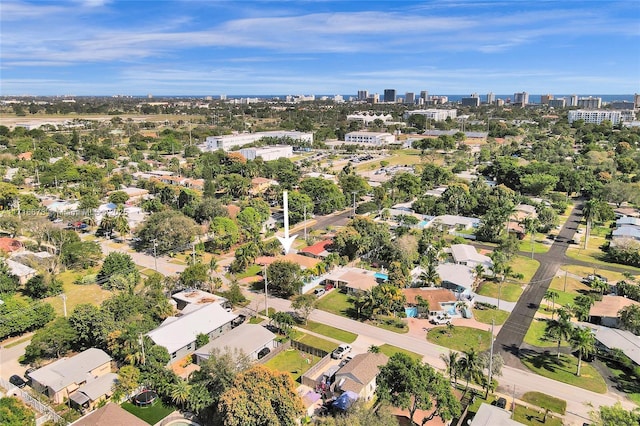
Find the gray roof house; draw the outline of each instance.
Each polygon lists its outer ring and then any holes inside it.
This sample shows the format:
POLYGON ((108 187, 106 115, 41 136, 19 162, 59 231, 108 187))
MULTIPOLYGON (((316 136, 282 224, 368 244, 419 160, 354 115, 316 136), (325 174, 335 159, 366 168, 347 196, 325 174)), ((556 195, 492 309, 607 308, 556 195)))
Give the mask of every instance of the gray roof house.
POLYGON ((196 364, 209 358, 212 351, 217 349, 223 351, 227 348, 231 350, 238 350, 253 360, 258 360, 258 352, 265 348, 273 349, 276 335, 261 325, 245 323, 203 346, 195 351, 196 364))
POLYGON ((379 353, 365 353, 356 355, 335 373, 334 392, 340 393, 349 391, 357 393, 359 398, 368 401, 374 396, 376 388, 376 378, 380 370, 380 367, 388 362, 388 358, 385 354, 379 353))
POLYGON ((455 244, 450 247, 451 254, 455 263, 468 266, 473 268, 479 264, 483 266, 486 272, 492 271, 493 264, 492 260, 488 256, 478 253, 475 247, 467 244, 455 244))
POLYGON ((167 349, 171 357, 169 365, 193 353, 196 349, 195 344, 197 335, 202 334, 208 335, 211 341, 232 328, 232 321, 237 318, 236 314, 229 312, 218 303, 209 303, 180 316, 169 317, 158 327, 146 334, 157 344, 167 349))
POLYGON ((21 284, 25 284, 29 279, 33 277, 37 274, 36 270, 30 267, 23 264, 10 259, 6 259, 5 261, 10 273, 16 276, 21 284))
POLYGON ((450 263, 446 263, 437 265, 436 269, 442 281, 442 287, 452 290, 455 293, 459 300, 464 298, 469 299, 473 296, 473 288, 475 277, 473 270, 469 266, 450 263))
POLYGON ((109 373, 88 382, 79 388, 73 393, 69 397, 73 404, 80 408, 81 411, 93 409, 100 402, 110 397, 113 393, 113 385, 117 382, 118 376, 116 373, 109 373))
POLYGON ((94 348, 90 348, 82 352, 71 358, 65 357, 32 372, 27 374, 32 381, 32 387, 37 391, 46 394, 57 404, 62 403, 65 398, 77 390, 82 386, 100 377, 111 373, 111 357, 102 350, 94 348))
POLYGON ((519 426, 523 424, 511 419, 511 412, 493 405, 482 403, 476 414, 469 424, 472 426, 519 426))

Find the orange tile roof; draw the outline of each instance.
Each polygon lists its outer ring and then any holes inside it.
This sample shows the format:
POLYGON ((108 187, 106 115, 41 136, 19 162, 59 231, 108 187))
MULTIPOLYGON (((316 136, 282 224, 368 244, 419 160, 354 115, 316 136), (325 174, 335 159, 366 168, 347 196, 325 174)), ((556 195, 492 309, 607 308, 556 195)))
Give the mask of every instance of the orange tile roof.
POLYGON ((316 243, 301 250, 301 252, 305 253, 309 253, 315 255, 319 255, 323 252, 326 251, 327 246, 331 245, 332 244, 332 240, 330 239, 328 240, 324 240, 316 243))
POLYGON ((22 244, 21 242, 17 240, 12 238, 11 238, 4 237, 0 238, 0 251, 7 252, 5 253, 10 253, 18 250, 22 248, 22 244))
POLYGON ((447 302, 452 302, 456 301, 455 294, 451 290, 440 288, 434 288, 432 289, 428 288, 424 289, 420 288, 408 288, 404 289, 401 289, 406 298, 406 302, 409 304, 416 304, 418 295, 422 297, 423 299, 428 301, 430 306, 434 307, 439 304, 447 302))

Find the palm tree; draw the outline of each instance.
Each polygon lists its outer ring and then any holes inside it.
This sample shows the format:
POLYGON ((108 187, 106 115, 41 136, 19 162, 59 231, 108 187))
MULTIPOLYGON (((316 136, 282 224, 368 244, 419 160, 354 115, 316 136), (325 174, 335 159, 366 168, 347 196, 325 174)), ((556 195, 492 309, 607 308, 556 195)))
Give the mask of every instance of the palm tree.
POLYGON ((594 220, 598 220, 600 213, 602 201, 592 198, 585 202, 583 208, 583 216, 586 221, 585 242, 584 247, 586 250, 588 246, 588 240, 590 236, 591 227, 594 220))
POLYGON ((544 335, 549 339, 557 341, 557 357, 559 360, 560 354, 560 346, 562 341, 568 339, 571 335, 573 328, 573 326, 569 320, 569 315, 571 315, 563 310, 558 311, 559 317, 557 320, 551 320, 547 322, 544 335))
POLYGON ((555 300, 559 297, 559 293, 557 291, 553 290, 547 290, 544 295, 544 299, 548 301, 552 301, 552 319, 554 318, 555 312, 555 300))
POLYGON ((124 210, 123 206, 118 206, 116 213, 116 215, 113 219, 113 227, 120 235, 124 239, 130 231, 130 227, 128 221, 128 217, 124 210))
POLYGON ((603 295, 605 291, 609 289, 609 287, 608 283, 601 279, 597 277, 591 281, 589 285, 593 289, 597 291, 602 295, 603 295))
POLYGON ((476 290, 482 280, 485 269, 483 265, 481 264, 477 264, 474 268, 474 275, 475 277, 474 282, 474 286, 476 290))
POLYGON ((105 232, 108 234, 109 239, 111 239, 112 233, 115 226, 115 219, 114 217, 107 214, 106 213, 102 219, 101 219, 99 227, 105 232))
POLYGON ((186 380, 179 379, 178 382, 172 385, 170 391, 170 397, 172 398, 173 402, 179 405, 184 409, 184 406, 188 399, 191 390, 191 386, 186 380))
POLYGON ((578 351, 578 355, 577 376, 580 376, 581 370, 582 359, 594 353, 595 351, 595 337, 590 329, 577 327, 572 331, 570 341, 573 349, 578 351))
POLYGON ((454 389, 457 385, 457 380, 459 371, 460 353, 450 350, 448 354, 440 354, 440 358, 445 362, 446 368, 446 373, 450 376, 450 381, 454 383, 454 389))
POLYGON ((539 227, 540 223, 538 219, 534 217, 526 217, 519 223, 525 228, 525 232, 531 236, 531 257, 533 260, 534 254, 534 237, 539 227))
POLYGON ((465 394, 468 389, 470 380, 475 380, 479 381, 482 376, 482 365, 479 357, 477 352, 473 348, 468 351, 463 351, 463 357, 459 360, 458 365, 461 374, 466 380, 465 394))

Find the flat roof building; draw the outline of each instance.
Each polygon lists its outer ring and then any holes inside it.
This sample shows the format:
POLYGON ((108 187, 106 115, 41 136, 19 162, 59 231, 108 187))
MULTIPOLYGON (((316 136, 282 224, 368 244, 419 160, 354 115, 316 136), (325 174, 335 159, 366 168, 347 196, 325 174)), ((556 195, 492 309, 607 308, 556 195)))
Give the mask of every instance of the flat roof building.
POLYGON ((276 160, 282 158, 289 158, 293 156, 293 147, 289 145, 270 145, 272 146, 259 147, 245 148, 240 150, 240 153, 248 160, 254 160, 258 157, 261 157, 265 161, 271 161, 276 160))
POLYGON ((345 142, 360 144, 378 145, 384 145, 391 144, 395 143, 395 136, 389 133, 375 132, 350 132, 345 135, 345 142))
POLYGON ((199 147, 204 151, 214 151, 220 149, 226 151, 230 151, 235 147, 239 147, 253 143, 263 138, 275 138, 282 139, 287 138, 297 142, 313 143, 313 133, 309 133, 293 131, 265 131, 267 132, 244 133, 233 135, 229 135, 213 136, 207 137, 205 143, 199 147))

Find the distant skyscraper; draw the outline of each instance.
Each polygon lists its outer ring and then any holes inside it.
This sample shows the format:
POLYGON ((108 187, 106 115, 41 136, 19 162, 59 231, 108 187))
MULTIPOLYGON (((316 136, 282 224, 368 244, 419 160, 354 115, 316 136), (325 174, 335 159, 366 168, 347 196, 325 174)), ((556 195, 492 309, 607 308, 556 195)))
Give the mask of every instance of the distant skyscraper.
POLYGON ((415 94, 412 92, 406 92, 405 95, 404 103, 407 104, 415 104, 415 94))
POLYGON ((634 94, 634 106, 636 109, 640 108, 640 94, 634 94))
POLYGON ((572 95, 569 97, 568 106, 571 107, 576 107, 578 104, 578 96, 576 95, 572 95))
POLYGON ((529 102, 529 96, 527 92, 520 92, 514 94, 514 99, 513 103, 516 104, 523 106, 527 105, 529 102))
POLYGON ((480 99, 478 95, 477 94, 473 94, 469 97, 465 97, 461 98, 461 102, 462 106, 469 106, 476 107, 480 105, 480 99))
POLYGON ((220 100, 226 100, 227 98, 226 94, 221 94, 220 96, 220 100))
POLYGON ((369 96, 369 92, 366 90, 359 90, 358 93, 358 100, 361 101, 365 101, 367 100, 369 96))
POLYGON ((554 100, 554 96, 550 94, 545 94, 547 95, 541 95, 540 99, 540 103, 543 105, 548 105, 550 100, 554 100))
POLYGON ((495 96, 493 92, 489 92, 486 96, 487 99, 486 100, 487 104, 493 104, 495 101, 495 96))
POLYGON ((578 99, 577 104, 578 108, 591 109, 597 109, 601 108, 602 99, 593 97, 589 96, 591 97, 586 98, 582 98, 578 99))
POLYGON ((423 102, 423 103, 427 101, 429 96, 428 93, 428 91, 424 90, 420 92, 420 98, 423 102))
POLYGON ((391 103, 395 103, 396 101, 396 90, 394 89, 385 89, 384 91, 384 95, 383 100, 386 104, 388 102, 391 103))
POLYGON ((564 98, 560 98, 558 99, 550 99, 548 104, 550 107, 557 108, 565 108, 566 106, 566 99, 564 98))

